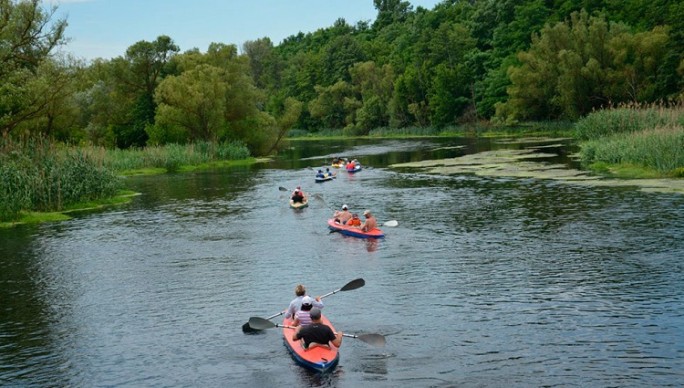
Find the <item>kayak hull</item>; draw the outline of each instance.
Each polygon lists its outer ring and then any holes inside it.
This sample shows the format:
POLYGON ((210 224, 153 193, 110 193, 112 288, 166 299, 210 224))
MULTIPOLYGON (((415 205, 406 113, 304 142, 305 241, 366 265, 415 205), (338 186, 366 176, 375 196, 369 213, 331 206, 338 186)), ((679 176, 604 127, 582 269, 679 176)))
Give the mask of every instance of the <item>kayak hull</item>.
POLYGON ((349 236, 360 238, 383 238, 384 236, 383 231, 377 228, 371 230, 367 232, 365 232, 358 228, 336 223, 334 219, 329 219, 328 224, 330 231, 338 232, 344 235, 349 236))
POLYGON ((355 166, 355 167, 351 169, 347 168, 347 172, 352 174, 358 172, 362 170, 362 166, 358 165, 355 166))
POLYGON ((306 200, 302 202, 295 202, 291 200, 289 202, 290 207, 294 209, 302 209, 308 207, 308 200, 306 200))
POLYGON ((315 177, 315 181, 316 183, 320 183, 332 180, 336 177, 335 176, 334 174, 326 174, 322 177, 315 177))
MULTIPOLYGON (((289 328, 283 328, 282 331, 285 345, 295 361, 301 366, 316 372, 326 372, 331 370, 339 363, 339 350, 334 346, 326 347, 318 346, 307 349, 303 348, 301 341, 296 341, 292 340, 292 335, 295 329, 289 328)), ((334 327, 323 314, 321 317, 322 322, 330 327, 334 331, 334 327)), ((291 326, 293 321, 287 318, 283 319, 283 325, 287 326, 291 326)))

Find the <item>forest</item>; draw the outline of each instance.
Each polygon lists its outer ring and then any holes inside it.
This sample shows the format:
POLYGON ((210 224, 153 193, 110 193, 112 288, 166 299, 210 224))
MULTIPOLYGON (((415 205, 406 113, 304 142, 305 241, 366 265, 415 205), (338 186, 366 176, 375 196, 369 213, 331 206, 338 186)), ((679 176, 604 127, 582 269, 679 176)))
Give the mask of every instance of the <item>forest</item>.
POLYGON ((506 124, 539 120, 576 120, 595 110, 626 104, 677 103, 684 94, 684 3, 678 1, 610 0, 445 0, 430 10, 399 0, 372 0, 378 13, 374 21, 360 21, 353 25, 340 18, 332 26, 312 32, 292 35, 276 46, 268 37, 236 44, 219 42, 181 52, 170 36, 159 36, 156 40, 133 42, 122 56, 88 62, 55 53, 68 36, 68 21, 53 18, 56 8, 43 8, 38 0, 0 0, 2 19, 0 39, 0 130, 3 135, 40 134, 63 142, 123 148, 201 141, 241 141, 256 155, 270 154, 291 128, 302 134, 335 128, 346 135, 365 135, 375 128, 444 127, 481 122, 506 124))
MULTIPOLYGON (((215 158, 273 155, 285 137, 335 133, 344 136, 367 136, 371 131, 427 128, 438 131, 466 126, 508 126, 532 122, 585 122, 596 112, 625 107, 657 107, 669 121, 659 123, 673 129, 666 133, 676 156, 684 137, 684 1, 655 0, 444 0, 429 10, 401 0, 371 0, 378 14, 374 20, 350 23, 340 18, 332 25, 313 32, 293 34, 276 45, 267 37, 241 43, 213 42, 206 48, 179 49, 171 36, 161 35, 154 40, 133 42, 121 56, 86 61, 60 52, 68 37, 68 21, 54 17, 58 8, 44 6, 40 0, 0 0, 0 197, 6 198, 0 212, 15 217, 22 208, 61 208, 63 186, 43 188, 46 205, 35 206, 28 182, 43 181, 52 186, 54 179, 29 177, 45 175, 47 156, 68 146, 79 150, 50 163, 56 176, 79 174, 63 167, 68 159, 77 171, 85 165, 108 168, 103 161, 88 164, 95 154, 188 146, 201 162, 215 158)), ((110 195, 116 186, 109 178, 74 192, 74 201, 100 186, 104 195, 110 195)), ((616 162, 601 159, 601 140, 585 156, 587 162, 616 162)), ((160 161, 177 168, 179 161, 160 161)), ((677 156, 673 168, 683 168, 677 156)), ((599 126, 611 120, 599 119, 599 126)), ((584 140, 592 139, 584 130, 584 140)))

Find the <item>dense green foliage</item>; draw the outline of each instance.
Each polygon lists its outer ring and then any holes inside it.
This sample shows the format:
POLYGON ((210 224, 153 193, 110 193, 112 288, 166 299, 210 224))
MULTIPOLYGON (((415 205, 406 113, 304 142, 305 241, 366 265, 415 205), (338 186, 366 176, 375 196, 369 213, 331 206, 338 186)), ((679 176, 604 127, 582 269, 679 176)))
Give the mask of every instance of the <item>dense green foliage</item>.
POLYGON ((156 40, 135 42, 119 57, 85 63, 49 55, 64 40, 66 23, 62 20, 51 20, 53 10, 42 9, 40 0, 0 0, 0 132, 6 135, 42 133, 61 141, 123 148, 203 141, 242 141, 254 156, 273 152, 292 127, 305 134, 337 129, 348 135, 365 135, 378 128, 440 128, 492 120, 511 123, 521 120, 576 120, 595 110, 624 104, 680 101, 684 93, 684 3, 672 1, 614 0, 581 1, 577 0, 444 0, 430 10, 399 0, 371 0, 378 11, 376 19, 350 25, 343 19, 315 32, 294 34, 275 46, 268 37, 243 43, 240 52, 235 44, 211 43, 204 53, 196 47, 182 53, 169 36, 159 36, 156 40))

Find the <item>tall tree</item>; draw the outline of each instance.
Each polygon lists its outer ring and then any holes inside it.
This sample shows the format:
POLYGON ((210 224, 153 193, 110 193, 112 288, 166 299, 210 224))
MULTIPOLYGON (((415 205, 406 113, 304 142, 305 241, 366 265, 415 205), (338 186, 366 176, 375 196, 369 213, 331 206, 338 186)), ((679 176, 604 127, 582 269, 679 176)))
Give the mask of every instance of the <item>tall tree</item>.
POLYGON ((168 36, 162 35, 152 42, 140 41, 134 44, 127 49, 125 57, 113 60, 117 81, 129 98, 127 105, 130 113, 127 122, 116 124, 115 134, 118 146, 124 148, 132 146, 144 146, 147 140, 147 135, 145 131, 145 127, 154 123, 155 107, 154 96, 155 90, 161 79, 166 75, 165 71, 170 58, 180 50, 168 36))
POLYGON ((21 123, 43 114, 47 107, 40 93, 42 92, 38 75, 42 63, 48 59, 53 49, 64 42, 64 33, 67 23, 62 19, 52 20, 57 7, 48 10, 41 8, 41 0, 24 0, 20 1, 0 0, 0 132, 5 134, 10 132, 21 123))

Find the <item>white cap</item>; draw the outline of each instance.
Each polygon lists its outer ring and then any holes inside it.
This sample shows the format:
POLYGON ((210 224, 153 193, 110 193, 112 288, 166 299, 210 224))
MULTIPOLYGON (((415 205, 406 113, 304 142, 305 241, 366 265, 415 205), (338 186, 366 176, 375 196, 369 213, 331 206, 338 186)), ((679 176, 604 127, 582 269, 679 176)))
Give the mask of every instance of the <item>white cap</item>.
POLYGON ((343 210, 348 210, 348 206, 345 204, 343 204, 342 207, 343 210))
POLYGON ((313 298, 312 298, 309 296, 304 296, 302 299, 302 305, 313 305, 313 298))

